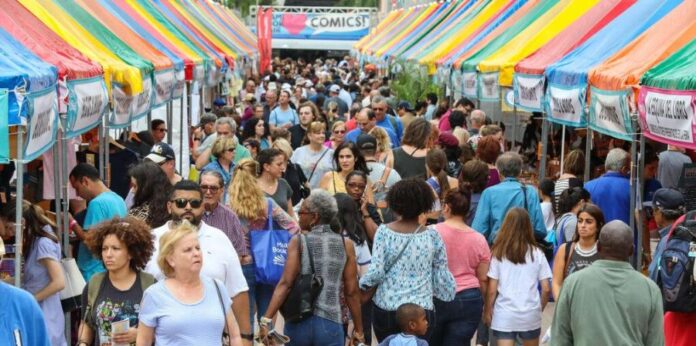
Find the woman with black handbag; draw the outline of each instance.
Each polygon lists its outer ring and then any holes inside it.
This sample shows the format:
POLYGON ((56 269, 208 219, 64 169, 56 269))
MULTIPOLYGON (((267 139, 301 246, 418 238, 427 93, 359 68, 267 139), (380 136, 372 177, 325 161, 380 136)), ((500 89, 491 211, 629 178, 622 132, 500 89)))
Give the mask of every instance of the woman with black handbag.
POLYGON ((354 248, 351 241, 342 237, 340 233, 341 228, 337 218, 338 207, 335 200, 328 192, 315 189, 303 203, 299 212, 299 222, 302 229, 308 231, 292 238, 288 246, 288 256, 282 277, 275 290, 267 311, 260 320, 262 341, 273 330, 272 319, 280 309, 285 319, 285 333, 290 339, 288 345, 344 346, 344 336, 339 298, 339 290, 343 289, 355 326, 351 339, 352 346, 364 342, 361 317, 360 298, 357 282, 357 268, 354 248))

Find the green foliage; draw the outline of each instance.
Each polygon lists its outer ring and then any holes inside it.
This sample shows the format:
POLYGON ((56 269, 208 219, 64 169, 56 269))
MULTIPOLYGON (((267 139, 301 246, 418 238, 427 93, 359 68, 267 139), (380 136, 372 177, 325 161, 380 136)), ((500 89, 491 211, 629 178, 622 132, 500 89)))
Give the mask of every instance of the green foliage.
POLYGON ((432 77, 428 75, 427 71, 417 65, 410 64, 401 65, 401 69, 394 77, 390 85, 392 90, 399 100, 404 100, 410 102, 413 106, 417 100, 421 101, 425 99, 425 95, 432 92, 438 94, 438 98, 442 97, 440 87, 432 82, 432 77))

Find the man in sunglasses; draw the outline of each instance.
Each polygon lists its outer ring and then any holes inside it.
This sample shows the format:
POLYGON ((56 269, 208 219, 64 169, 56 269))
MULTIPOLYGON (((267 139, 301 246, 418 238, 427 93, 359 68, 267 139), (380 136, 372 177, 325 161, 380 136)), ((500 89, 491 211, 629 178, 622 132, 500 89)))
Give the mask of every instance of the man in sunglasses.
POLYGON ((198 228, 198 233, 203 262, 201 274, 219 280, 224 283, 228 293, 233 301, 232 308, 240 328, 245 345, 252 345, 253 335, 250 329, 248 291, 248 287, 244 277, 237 252, 229 238, 219 229, 211 226, 202 221, 204 210, 203 200, 204 196, 199 185, 189 180, 183 180, 175 184, 167 205, 171 220, 162 226, 152 230, 155 237, 155 249, 145 268, 146 272, 154 276, 158 280, 165 279, 157 263, 160 238, 182 220, 186 220, 198 228))
POLYGON ((377 126, 390 130, 394 133, 397 140, 395 143, 392 137, 392 144, 395 146, 400 146, 400 141, 403 136, 403 124, 399 118, 389 114, 390 109, 386 98, 379 96, 372 97, 372 103, 371 107, 375 114, 376 122, 377 126))

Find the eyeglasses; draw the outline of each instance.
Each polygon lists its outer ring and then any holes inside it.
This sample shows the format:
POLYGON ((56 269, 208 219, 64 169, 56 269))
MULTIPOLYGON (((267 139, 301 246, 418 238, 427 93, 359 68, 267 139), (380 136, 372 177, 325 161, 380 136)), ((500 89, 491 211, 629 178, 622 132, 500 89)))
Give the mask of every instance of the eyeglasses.
POLYGON ((200 186, 201 190, 205 191, 209 191, 213 193, 219 192, 217 191, 222 187, 216 186, 202 185, 200 186))
POLYGON ((344 130, 336 130, 332 132, 335 134, 343 134, 347 132, 344 130))
POLYGON ((171 200, 171 202, 175 203, 176 207, 179 208, 185 208, 188 204, 189 206, 189 203, 192 208, 199 208, 203 202, 199 199, 188 199, 181 198, 177 199, 171 200))

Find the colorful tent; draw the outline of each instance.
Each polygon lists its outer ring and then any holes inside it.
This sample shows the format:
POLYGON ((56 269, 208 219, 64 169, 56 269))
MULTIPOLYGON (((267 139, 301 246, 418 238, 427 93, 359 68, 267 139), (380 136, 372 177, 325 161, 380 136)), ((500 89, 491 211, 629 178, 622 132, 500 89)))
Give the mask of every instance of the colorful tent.
POLYGON ((359 52, 362 52, 364 47, 379 36, 383 35, 386 29, 392 26, 394 22, 398 20, 406 10, 402 9, 399 9, 394 11, 389 12, 387 16, 379 22, 375 28, 371 29, 370 33, 359 40, 355 44, 353 49, 359 52))
POLYGON ((640 82, 641 86, 638 101, 638 109, 640 116, 640 123, 646 137, 661 142, 692 149, 696 149, 696 119, 696 39, 645 73, 640 82))
POLYGON ((58 112, 57 107, 57 68, 43 61, 22 45, 4 30, 0 29, 0 93, 0 99, 5 99, 1 104, 7 104, 7 108, 0 109, 0 117, 8 120, 8 125, 27 124, 26 142, 23 149, 23 160, 30 161, 36 158, 53 145, 57 131, 58 112))
POLYGON ((398 34, 400 32, 417 18, 424 12, 429 10, 430 7, 421 7, 419 8, 413 7, 408 9, 388 28, 382 32, 377 34, 371 41, 366 44, 362 51, 366 54, 374 55, 377 48, 382 46, 392 39, 394 35, 398 34))
POLYGON ((423 11, 419 11, 419 14, 412 21, 405 23, 405 27, 401 29, 392 36, 388 37, 386 42, 377 47, 374 53, 375 56, 382 57, 385 51, 393 46, 398 44, 417 31, 418 27, 424 22, 427 22, 429 18, 436 16, 443 11, 447 10, 449 8, 448 3, 434 3, 426 7, 425 7, 423 11))
POLYGON ((643 0, 637 2, 618 17, 589 39, 562 59, 547 67, 546 72, 547 87, 545 108, 552 121, 576 127, 587 127, 585 108, 587 87, 587 75, 590 69, 602 62, 630 42, 677 6, 682 0, 643 0))
POLYGON ((590 126, 593 130, 620 138, 632 139, 633 128, 631 124, 631 109, 635 109, 634 101, 638 95, 638 84, 643 73, 687 44, 696 36, 696 23, 693 19, 696 14, 696 0, 686 0, 659 21, 649 28, 641 35, 610 58, 590 71, 588 77, 591 89, 590 100, 590 126))
POLYGON ((80 134, 98 125, 108 106, 108 95, 103 75, 104 71, 100 65, 90 60, 63 40, 20 4, 15 1, 6 1, 3 5, 3 11, 0 11, 0 26, 11 35, 41 59, 57 68, 59 83, 65 83, 66 88, 59 88, 60 93, 67 91, 67 95, 59 95, 59 112, 67 112, 67 121, 66 136, 71 137, 80 134))
POLYGON ((240 42, 245 45, 245 50, 248 56, 252 56, 256 54, 257 43, 256 38, 243 22, 240 20, 233 13, 228 14, 219 4, 204 0, 199 1, 193 1, 191 2, 210 14, 212 18, 216 20, 218 24, 225 28, 241 41, 240 42))
POLYGON ((544 73, 547 66, 557 61, 591 37, 598 31, 636 2, 636 0, 604 0, 597 5, 534 53, 515 65, 514 83, 515 101, 516 106, 524 110, 542 112, 543 108, 542 102, 544 90, 544 73))

